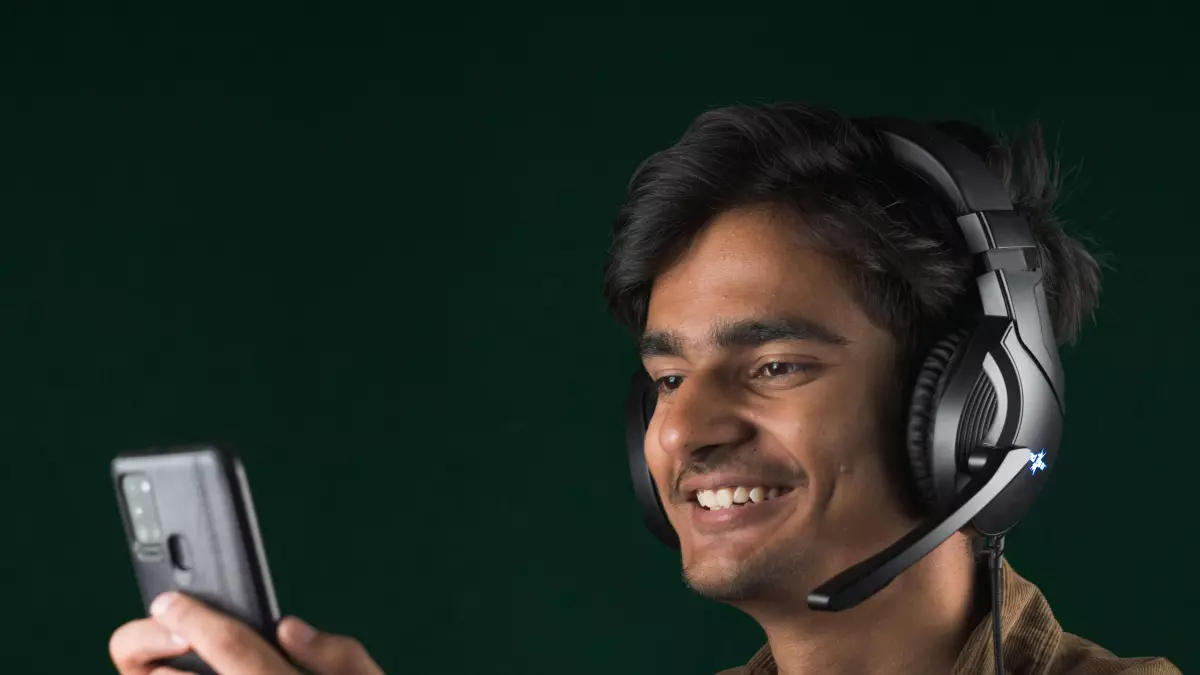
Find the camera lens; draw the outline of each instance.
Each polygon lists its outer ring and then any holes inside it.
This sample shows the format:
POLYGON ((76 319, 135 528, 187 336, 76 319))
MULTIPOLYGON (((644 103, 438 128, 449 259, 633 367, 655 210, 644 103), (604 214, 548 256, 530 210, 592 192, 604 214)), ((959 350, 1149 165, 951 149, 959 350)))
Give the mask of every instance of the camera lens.
POLYGON ((130 495, 143 494, 147 494, 152 490, 152 485, 146 476, 139 474, 133 474, 123 477, 122 482, 125 492, 130 495))
POLYGON ((144 544, 150 544, 160 542, 163 536, 161 524, 159 523, 152 493, 152 485, 148 477, 143 474, 131 474, 121 478, 121 487, 125 497, 131 529, 137 542, 144 544))

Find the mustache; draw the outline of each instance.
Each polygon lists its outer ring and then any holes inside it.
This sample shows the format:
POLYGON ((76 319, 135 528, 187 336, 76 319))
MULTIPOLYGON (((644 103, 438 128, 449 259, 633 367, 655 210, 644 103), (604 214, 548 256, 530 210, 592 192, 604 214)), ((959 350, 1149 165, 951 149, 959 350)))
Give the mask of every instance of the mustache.
POLYGON ((807 475, 802 472, 798 474, 796 470, 776 463, 747 461, 743 459, 733 459, 727 458, 720 461, 696 461, 689 464, 680 471, 673 482, 672 489, 673 495, 677 498, 682 497, 681 486, 683 481, 689 478, 722 472, 734 472, 748 475, 755 478, 760 484, 769 485, 776 484, 799 485, 807 482, 807 475))

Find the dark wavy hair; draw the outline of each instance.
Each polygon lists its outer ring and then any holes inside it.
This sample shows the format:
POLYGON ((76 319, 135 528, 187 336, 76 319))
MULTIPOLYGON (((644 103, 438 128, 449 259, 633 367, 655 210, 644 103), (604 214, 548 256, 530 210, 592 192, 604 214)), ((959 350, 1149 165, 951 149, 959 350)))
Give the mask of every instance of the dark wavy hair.
MULTIPOLYGON (((972 298, 972 260, 948 211, 931 189, 895 164, 878 133, 826 108, 796 102, 772 105, 723 107, 700 115, 676 144, 651 156, 633 174, 626 199, 612 228, 612 241, 606 263, 604 292, 608 307, 620 323, 637 335, 643 331, 652 283, 684 252, 698 232, 720 215, 738 207, 767 207, 796 215, 806 240, 847 265, 856 299, 869 318, 897 338, 907 372, 955 318, 959 303, 972 298)), ((1058 343, 1073 343, 1084 319, 1093 312, 1100 294, 1100 265, 1078 240, 1067 235, 1052 210, 1060 192, 1061 174, 1048 157, 1039 124, 1033 122, 1017 142, 1004 142, 964 122, 946 122, 933 125, 981 156, 1006 187, 1015 206, 1029 217, 1041 257, 1048 302, 1058 343)))

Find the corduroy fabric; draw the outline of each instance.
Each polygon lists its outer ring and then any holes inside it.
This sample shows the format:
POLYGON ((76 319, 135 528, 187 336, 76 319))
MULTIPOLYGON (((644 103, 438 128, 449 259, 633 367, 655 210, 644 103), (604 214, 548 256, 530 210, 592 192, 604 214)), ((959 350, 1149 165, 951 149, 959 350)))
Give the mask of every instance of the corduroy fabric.
MULTIPOLYGON (((1016 573, 1005 559, 1003 566, 1002 642, 1006 675, 1180 675, 1180 671, 1165 658, 1155 657, 1121 658, 1093 643, 1063 631, 1053 614, 1046 599, 1036 586, 1016 573)), ((994 669, 991 618, 990 612, 971 633, 950 675, 992 675, 994 669)), ((717 675, 779 675, 768 644, 764 645, 745 666, 720 671, 717 675)))

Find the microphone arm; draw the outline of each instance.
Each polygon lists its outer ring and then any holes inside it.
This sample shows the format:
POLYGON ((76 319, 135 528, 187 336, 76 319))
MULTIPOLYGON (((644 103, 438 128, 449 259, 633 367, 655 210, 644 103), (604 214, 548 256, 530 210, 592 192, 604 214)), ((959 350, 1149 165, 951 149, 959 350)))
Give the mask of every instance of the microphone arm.
POLYGON ((988 464, 996 464, 996 458, 1002 458, 993 472, 985 471, 973 478, 940 518, 931 518, 881 552, 853 566, 823 584, 808 595, 807 602, 810 609, 824 611, 841 611, 855 606, 884 588, 899 575, 965 526, 1014 480, 1023 468, 1029 463, 1031 454, 1028 448, 1020 447, 1004 450, 988 450, 988 464))

